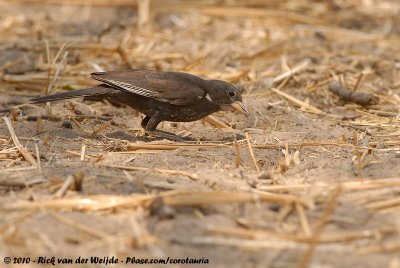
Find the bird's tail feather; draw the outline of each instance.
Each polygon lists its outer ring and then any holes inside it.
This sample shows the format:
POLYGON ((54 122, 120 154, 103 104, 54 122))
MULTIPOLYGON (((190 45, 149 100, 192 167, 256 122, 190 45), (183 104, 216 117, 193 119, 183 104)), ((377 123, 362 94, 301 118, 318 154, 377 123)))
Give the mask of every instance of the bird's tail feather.
POLYGON ((51 102, 61 100, 69 99, 79 97, 93 96, 102 95, 110 93, 114 91, 111 87, 100 85, 102 86, 98 86, 90 88, 79 90, 75 90, 66 92, 58 93, 46 96, 43 96, 31 99, 31 103, 40 103, 51 102))

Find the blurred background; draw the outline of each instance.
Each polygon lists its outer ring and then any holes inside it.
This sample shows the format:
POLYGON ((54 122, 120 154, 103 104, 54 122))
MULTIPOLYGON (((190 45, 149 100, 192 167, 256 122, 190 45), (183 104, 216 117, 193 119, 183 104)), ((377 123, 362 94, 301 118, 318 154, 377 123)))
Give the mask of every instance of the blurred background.
POLYGON ((216 77, 245 84, 248 92, 283 72, 304 59, 310 59, 319 66, 315 77, 307 77, 307 83, 321 82, 333 72, 343 73, 350 64, 353 71, 368 68, 392 80, 392 65, 398 60, 397 39, 400 31, 399 4, 395 1, 383 1, 361 0, 353 1, 335 0, 317 1, 303 0, 295 1, 225 0, 188 1, 126 0, 107 1, 55 0, 23 0, 19 1, 1 1, 0 33, 1 43, 0 69, 4 82, 17 83, 17 88, 42 89, 44 85, 40 80, 50 70, 56 70, 57 64, 64 63, 64 77, 59 86, 71 86, 89 83, 85 78, 90 72, 98 70, 114 70, 126 68, 138 68, 187 71, 212 78, 216 77), (28 73, 33 75, 26 85, 23 75, 28 73), (351 55, 351 59, 341 57, 346 53, 351 55))
POLYGON ((399 194, 400 30, 400 2, 396 0, 192 0, 0 0, 0 108, 19 106, 19 111, 6 114, 12 119, 16 134, 32 154, 39 155, 28 164, 10 139, 9 128, 2 120, 0 129, 0 178, 0 206, 12 206, 5 212, 0 209, 0 256, 30 256, 49 255, 77 257, 81 254, 92 256, 188 257, 209 258, 211 267, 399 267, 399 194), (136 152, 136 139, 126 133, 140 133, 140 115, 131 110, 73 100, 52 104, 55 120, 42 122, 39 116, 50 114, 43 106, 26 104, 29 98, 58 91, 79 89, 97 83, 90 79, 90 72, 119 70, 129 68, 151 69, 188 72, 210 79, 222 79, 240 86, 251 113, 249 119, 222 112, 214 117, 219 120, 176 124, 164 123, 162 128, 181 134, 186 133, 201 141, 220 141, 220 147, 177 147, 172 151, 169 143, 155 144, 164 148, 155 153, 150 146, 136 152), (345 102, 330 90, 331 80, 340 80, 350 91, 367 93, 373 102, 361 104, 345 102), (65 185, 79 169, 86 173, 82 190, 70 189, 65 185), (233 148, 232 135, 221 130, 221 125, 247 132, 248 136, 233 148), (82 207, 83 201, 93 195, 102 207, 82 207), (114 166, 123 164, 135 167, 125 174, 114 166), (65 129, 61 122, 68 116, 74 129, 65 129), (174 197, 174 193, 185 191, 194 199, 174 197), (36 158, 42 159, 42 170, 37 171, 36 158), (154 166, 169 172, 156 171, 154 166), (151 206, 142 200, 154 201, 151 206), (107 125, 101 120, 114 122, 107 125))

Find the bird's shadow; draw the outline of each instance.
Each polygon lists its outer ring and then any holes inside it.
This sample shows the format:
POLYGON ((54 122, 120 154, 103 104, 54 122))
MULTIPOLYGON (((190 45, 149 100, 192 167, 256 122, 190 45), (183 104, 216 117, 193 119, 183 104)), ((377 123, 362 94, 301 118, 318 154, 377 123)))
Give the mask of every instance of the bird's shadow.
MULTIPOLYGON (((123 131, 114 131, 116 132, 108 133, 105 137, 112 138, 121 140, 125 140, 131 142, 142 142, 161 141, 166 139, 163 137, 159 137, 146 134, 142 135, 134 135, 127 133, 123 131)), ((245 138, 244 136, 239 134, 234 134, 236 135, 229 135, 224 137, 220 140, 216 140, 214 141, 206 139, 198 139, 187 137, 183 137, 177 136, 181 138, 180 140, 171 140, 171 141, 188 143, 205 142, 221 143, 226 142, 233 142, 235 139, 240 140, 245 138)))
POLYGON ((114 139, 125 140, 131 142, 139 142, 137 141, 146 142, 150 141, 152 140, 147 137, 142 135, 133 135, 120 130, 118 131, 112 132, 105 135, 106 137, 114 139))
MULTIPOLYGON (((133 135, 120 130, 121 131, 117 131, 109 133, 105 135, 106 137, 115 139, 124 140, 131 142, 145 142, 158 141, 165 140, 165 137, 160 137, 145 133, 146 134, 137 135, 133 135)), ((190 138, 181 137, 176 135, 179 139, 177 140, 171 140, 174 141, 185 142, 194 141, 196 141, 190 138)))
MULTIPOLYGON (((161 141, 167 138, 163 137, 154 136, 150 134, 141 134, 137 135, 131 134, 121 130, 116 131, 108 133, 104 135, 99 134, 95 135, 80 133, 72 129, 61 128, 63 129, 58 129, 53 131, 47 132, 56 136, 69 139, 80 138, 99 140, 103 139, 104 137, 132 142, 144 142, 161 141)), ((235 135, 237 140, 240 140, 246 138, 242 135, 238 134, 233 135, 225 135, 217 140, 213 140, 202 138, 196 138, 176 136, 181 139, 175 140, 168 139, 173 142, 192 143, 204 142, 211 143, 220 143, 233 142, 235 139, 235 135)), ((44 134, 46 132, 40 132, 33 136, 39 136, 44 134)))

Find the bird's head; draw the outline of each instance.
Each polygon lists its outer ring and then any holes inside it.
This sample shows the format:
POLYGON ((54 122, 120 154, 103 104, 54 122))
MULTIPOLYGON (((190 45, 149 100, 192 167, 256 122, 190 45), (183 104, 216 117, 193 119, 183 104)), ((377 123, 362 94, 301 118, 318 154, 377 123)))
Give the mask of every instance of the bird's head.
POLYGON ((243 102, 240 91, 238 88, 231 84, 221 80, 209 80, 210 84, 208 91, 209 96, 213 102, 220 106, 221 110, 233 111, 244 114, 247 116, 249 115, 247 108, 243 102))

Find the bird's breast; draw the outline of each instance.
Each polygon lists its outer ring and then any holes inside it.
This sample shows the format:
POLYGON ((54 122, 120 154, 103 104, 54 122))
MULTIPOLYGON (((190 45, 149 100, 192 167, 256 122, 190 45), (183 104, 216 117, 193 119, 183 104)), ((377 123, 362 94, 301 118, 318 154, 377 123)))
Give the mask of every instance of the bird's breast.
POLYGON ((186 122, 195 121, 203 118, 211 114, 220 110, 220 107, 213 102, 205 98, 203 98, 197 102, 187 105, 174 105, 167 102, 162 102, 152 98, 149 98, 129 93, 122 92, 116 95, 113 99, 134 109, 150 117, 158 116, 161 120, 165 121, 180 122, 186 122))

